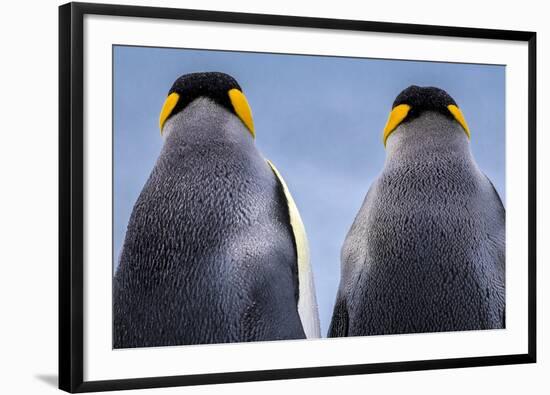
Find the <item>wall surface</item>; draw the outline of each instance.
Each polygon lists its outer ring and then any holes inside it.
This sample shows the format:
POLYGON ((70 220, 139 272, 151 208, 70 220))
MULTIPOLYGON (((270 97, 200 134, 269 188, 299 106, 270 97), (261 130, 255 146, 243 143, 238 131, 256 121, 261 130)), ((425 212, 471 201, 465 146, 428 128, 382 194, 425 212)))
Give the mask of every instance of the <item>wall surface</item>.
MULTIPOLYGON (((1 324, 0 329, 0 366, 3 378, 0 384, 3 393, 55 393, 57 385, 57 54, 57 7, 61 2, 49 1, 11 2, 4 5, 0 23, 2 56, 0 79, 1 116, 0 173, 2 188, 0 195, 1 276, 0 287, 1 324)), ((174 393, 207 394, 215 391, 223 394, 292 393, 396 393, 449 394, 482 393, 514 394, 528 391, 534 394, 544 393, 550 386, 550 348, 543 334, 550 324, 549 291, 543 288, 550 280, 549 271, 544 264, 550 257, 545 245, 548 241, 549 210, 543 203, 550 200, 550 187, 547 172, 550 168, 550 156, 543 155, 550 150, 550 137, 543 133, 548 124, 543 109, 550 104, 550 84, 545 72, 550 66, 550 31, 543 2, 527 1, 507 3, 493 0, 484 2, 465 0, 454 5, 439 1, 354 2, 350 0, 314 4, 289 0, 265 2, 246 0, 227 2, 220 0, 158 1, 122 1, 118 3, 338 18, 538 31, 538 245, 538 363, 529 365, 448 370, 314 379, 142 391, 131 391, 126 393, 174 393)))

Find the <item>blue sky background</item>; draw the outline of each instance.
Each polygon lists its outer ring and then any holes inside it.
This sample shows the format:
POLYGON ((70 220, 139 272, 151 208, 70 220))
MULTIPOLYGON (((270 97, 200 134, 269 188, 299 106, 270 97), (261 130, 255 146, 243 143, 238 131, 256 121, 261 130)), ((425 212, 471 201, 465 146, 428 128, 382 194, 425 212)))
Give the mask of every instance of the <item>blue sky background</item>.
POLYGON ((204 71, 222 71, 235 77, 243 89, 252 108, 256 131, 256 143, 265 156, 274 162, 285 179, 301 213, 309 239, 320 313, 322 335, 326 335, 339 282, 341 246, 370 185, 382 168, 385 155, 381 134, 396 95, 409 85, 436 86, 446 90, 461 107, 472 132, 471 144, 477 163, 493 182, 505 204, 505 67, 501 66, 272 54, 115 46, 114 52, 114 258, 116 267, 131 210, 158 157, 163 143, 158 130, 158 116, 168 91, 176 78, 185 73, 204 71))

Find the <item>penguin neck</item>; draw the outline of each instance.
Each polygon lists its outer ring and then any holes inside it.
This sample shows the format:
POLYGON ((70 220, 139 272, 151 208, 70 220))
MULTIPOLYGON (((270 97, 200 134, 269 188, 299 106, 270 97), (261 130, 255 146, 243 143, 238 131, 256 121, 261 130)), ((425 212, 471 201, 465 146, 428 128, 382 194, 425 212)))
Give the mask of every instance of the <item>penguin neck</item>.
POLYGON ((386 146, 386 162, 385 167, 392 167, 406 165, 411 163, 417 163, 424 160, 452 162, 454 158, 473 163, 469 140, 461 126, 455 121, 436 112, 428 111, 421 114, 418 118, 402 124, 389 136, 386 146))
POLYGON ((165 149, 170 148, 179 152, 185 151, 187 155, 192 154, 194 150, 200 147, 204 149, 222 149, 226 152, 230 150, 248 150, 254 147, 254 140, 246 127, 238 117, 222 106, 207 98, 200 97, 188 105, 185 109, 171 117, 166 123, 164 130, 165 141, 164 145, 165 149))

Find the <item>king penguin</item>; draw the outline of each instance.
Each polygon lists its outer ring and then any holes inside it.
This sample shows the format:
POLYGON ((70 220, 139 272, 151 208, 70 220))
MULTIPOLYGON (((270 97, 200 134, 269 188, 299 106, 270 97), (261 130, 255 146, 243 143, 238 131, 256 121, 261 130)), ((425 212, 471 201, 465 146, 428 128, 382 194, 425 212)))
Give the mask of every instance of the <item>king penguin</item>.
POLYGON ((386 148, 386 160, 381 173, 371 186, 345 240, 341 252, 341 277, 329 333, 330 337, 492 329, 505 328, 505 209, 493 185, 476 164, 470 148, 470 130, 458 105, 445 91, 434 87, 409 86, 396 97, 383 134, 383 142, 386 148))
POLYGON ((134 206, 128 225, 113 286, 114 348, 121 348, 313 338, 321 335, 307 240, 302 220, 286 184, 274 165, 263 157, 254 144, 255 132, 251 110, 242 89, 234 78, 224 73, 209 72, 183 75, 175 81, 161 110, 159 125, 164 141, 160 155, 134 206))

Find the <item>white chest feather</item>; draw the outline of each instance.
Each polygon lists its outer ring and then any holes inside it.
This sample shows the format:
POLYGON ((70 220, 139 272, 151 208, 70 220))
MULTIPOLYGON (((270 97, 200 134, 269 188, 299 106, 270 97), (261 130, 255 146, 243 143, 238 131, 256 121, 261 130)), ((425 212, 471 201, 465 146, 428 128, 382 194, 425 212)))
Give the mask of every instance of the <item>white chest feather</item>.
POLYGON ((297 251, 299 291, 298 310, 302 325, 307 338, 320 338, 320 324, 312 270, 311 269, 309 247, 304 225, 301 218, 297 207, 284 180, 274 165, 268 159, 268 163, 277 177, 284 191, 288 207, 289 214, 297 251))

